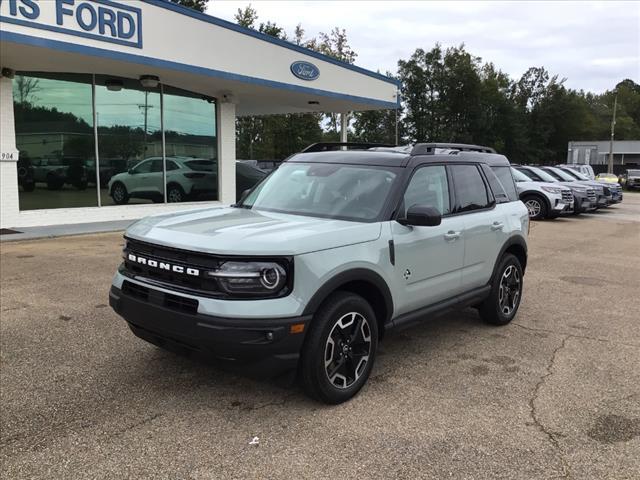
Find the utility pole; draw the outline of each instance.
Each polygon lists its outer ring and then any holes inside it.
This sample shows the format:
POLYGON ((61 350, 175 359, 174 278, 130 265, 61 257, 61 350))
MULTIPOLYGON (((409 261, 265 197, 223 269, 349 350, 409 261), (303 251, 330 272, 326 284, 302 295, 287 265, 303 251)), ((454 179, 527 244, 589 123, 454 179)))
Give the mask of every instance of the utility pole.
POLYGON ((613 173, 613 147, 615 131, 616 118, 617 102, 617 95, 618 97, 617 90, 614 99, 614 104, 612 120, 611 125, 610 148, 608 164, 608 173, 613 173))
POLYGON ((144 105, 140 104, 138 106, 139 109, 144 111, 144 150, 146 156, 147 146, 148 123, 148 110, 155 107, 148 104, 148 96, 149 92, 145 91, 145 101, 144 105))

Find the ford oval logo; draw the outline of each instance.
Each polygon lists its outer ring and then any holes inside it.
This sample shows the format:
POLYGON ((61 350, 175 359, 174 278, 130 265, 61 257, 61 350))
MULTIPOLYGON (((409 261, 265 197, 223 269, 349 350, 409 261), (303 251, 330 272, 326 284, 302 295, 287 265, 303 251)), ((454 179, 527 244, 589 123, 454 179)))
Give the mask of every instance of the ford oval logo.
POLYGON ((312 81, 318 78, 320 74, 319 68, 309 62, 303 61, 297 61, 292 63, 290 69, 294 76, 300 79, 308 81, 312 81))

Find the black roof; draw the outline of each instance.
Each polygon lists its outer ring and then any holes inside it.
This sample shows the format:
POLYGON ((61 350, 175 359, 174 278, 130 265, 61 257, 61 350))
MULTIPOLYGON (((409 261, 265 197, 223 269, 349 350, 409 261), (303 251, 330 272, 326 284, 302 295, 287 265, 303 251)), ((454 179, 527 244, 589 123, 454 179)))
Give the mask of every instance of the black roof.
POLYGON ((305 163, 340 163, 356 165, 403 167, 429 163, 484 163, 490 166, 510 166, 509 160, 503 155, 495 153, 493 149, 473 145, 455 144, 418 144, 411 149, 411 154, 408 147, 369 146, 359 149, 339 150, 341 144, 335 141, 322 152, 315 143, 310 152, 303 151, 288 158, 286 162, 305 163))

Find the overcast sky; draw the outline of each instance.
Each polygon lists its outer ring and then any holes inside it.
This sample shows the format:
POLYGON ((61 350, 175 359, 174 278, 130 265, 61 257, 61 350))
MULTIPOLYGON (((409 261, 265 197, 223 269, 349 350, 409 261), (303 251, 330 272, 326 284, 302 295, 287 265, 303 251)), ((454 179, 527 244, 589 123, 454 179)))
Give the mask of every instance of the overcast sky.
MULTIPOLYGON (((465 44, 469 52, 491 62, 516 79, 530 66, 545 66, 551 73, 567 78, 566 85, 572 88, 600 92, 613 88, 621 79, 630 78, 640 83, 640 2, 577 2, 543 1, 525 2, 478 2, 330 1, 252 1, 252 5, 258 12, 260 22, 272 21, 285 28, 290 36, 300 22, 309 38, 321 32, 328 32, 335 26, 346 29, 351 46, 358 54, 356 65, 373 70, 397 72, 397 59, 407 59, 416 48, 431 49, 438 41, 445 47, 465 44)), ((211 0, 207 13, 231 21, 237 9, 248 5, 249 1, 231 1, 211 0)))

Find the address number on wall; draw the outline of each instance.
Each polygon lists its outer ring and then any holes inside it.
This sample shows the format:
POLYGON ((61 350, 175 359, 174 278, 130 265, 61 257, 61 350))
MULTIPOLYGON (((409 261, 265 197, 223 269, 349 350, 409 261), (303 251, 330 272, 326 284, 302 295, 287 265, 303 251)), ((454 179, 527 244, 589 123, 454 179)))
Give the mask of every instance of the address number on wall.
POLYGON ((1 152, 0 155, 0 160, 8 160, 6 161, 16 160, 18 159, 18 155, 17 152, 1 152))

